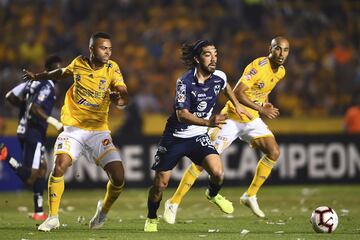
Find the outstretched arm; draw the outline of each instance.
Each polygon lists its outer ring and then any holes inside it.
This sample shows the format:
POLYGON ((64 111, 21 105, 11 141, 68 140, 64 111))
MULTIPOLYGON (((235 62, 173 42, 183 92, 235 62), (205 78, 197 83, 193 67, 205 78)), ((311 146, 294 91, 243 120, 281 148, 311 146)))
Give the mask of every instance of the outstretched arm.
POLYGON ((68 77, 72 76, 72 73, 64 68, 59 68, 48 72, 46 71, 39 73, 34 73, 25 69, 23 69, 24 74, 23 75, 23 80, 39 81, 44 80, 52 79, 53 80, 62 80, 68 77))

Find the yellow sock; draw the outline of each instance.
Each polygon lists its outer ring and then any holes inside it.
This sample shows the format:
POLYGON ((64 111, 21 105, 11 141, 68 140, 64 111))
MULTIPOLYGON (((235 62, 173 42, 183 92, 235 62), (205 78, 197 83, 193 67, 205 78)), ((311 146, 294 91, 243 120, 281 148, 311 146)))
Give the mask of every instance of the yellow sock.
POLYGON ((170 200, 171 204, 172 203, 180 204, 182 199, 190 189, 197 178, 200 176, 201 173, 202 172, 197 169, 196 165, 192 163, 190 167, 186 170, 176 191, 170 200))
POLYGON ((273 168, 277 162, 272 160, 265 155, 259 160, 256 170, 255 175, 253 178, 252 182, 247 191, 248 196, 253 196, 257 194, 258 191, 272 171, 272 167, 273 168))
POLYGON ((107 185, 106 192, 103 202, 102 212, 106 214, 107 214, 111 207, 118 197, 123 190, 124 188, 124 184, 120 186, 115 186, 110 182, 112 181, 108 181, 107 185))
POLYGON ((53 216, 58 215, 58 212, 62 195, 64 191, 64 176, 59 177, 55 177, 51 174, 48 181, 48 196, 49 212, 49 216, 53 216))

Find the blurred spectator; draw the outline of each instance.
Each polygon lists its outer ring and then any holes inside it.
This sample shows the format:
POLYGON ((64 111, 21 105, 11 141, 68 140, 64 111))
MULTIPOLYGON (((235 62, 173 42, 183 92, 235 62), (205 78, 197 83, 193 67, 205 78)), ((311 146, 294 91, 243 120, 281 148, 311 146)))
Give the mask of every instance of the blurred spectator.
MULTIPOLYGON (((251 0, 239 1, 231 0, 199 1, 139 0, 120 0, 112 1, 80 0, 30 1, 15 0, 3 1, 0 10, 0 28, 3 34, 0 40, 0 96, 17 84, 23 66, 31 65, 31 69, 40 70, 44 55, 58 52, 65 61, 78 54, 88 55, 87 42, 91 32, 99 30, 109 32, 114 36, 113 51, 118 53, 115 60, 125 72, 127 81, 136 81, 136 87, 132 90, 140 112, 168 114, 171 108, 174 91, 174 83, 182 67, 179 61, 179 46, 190 39, 202 38, 211 39, 216 43, 222 55, 219 67, 227 73, 229 83, 233 85, 240 76, 243 69, 250 61, 268 48, 267 40, 281 34, 289 39, 291 44, 291 55, 286 65, 287 75, 270 97, 276 106, 279 106, 283 116, 342 116, 351 100, 350 96, 354 85, 360 85, 359 5, 357 1, 348 0, 318 1, 304 1, 300 0, 288 1, 251 0)), ((5 117, 15 117, 15 111, 0 97, 0 106, 5 117)), ((56 96, 62 96, 63 91, 56 96)))

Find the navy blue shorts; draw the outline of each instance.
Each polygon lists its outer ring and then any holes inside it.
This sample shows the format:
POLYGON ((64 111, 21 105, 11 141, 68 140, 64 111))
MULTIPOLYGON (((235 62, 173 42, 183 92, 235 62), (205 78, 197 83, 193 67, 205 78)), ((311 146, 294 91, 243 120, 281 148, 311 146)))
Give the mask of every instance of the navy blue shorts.
POLYGON ((23 165, 29 168, 35 169, 39 169, 41 161, 44 156, 44 148, 42 143, 40 142, 36 142, 28 141, 21 139, 20 138, 20 142, 23 152, 23 165))
POLYGON ((162 136, 158 148, 157 152, 155 156, 155 162, 152 167, 153 170, 158 171, 163 171, 172 170, 177 164, 182 157, 186 156, 194 163, 201 166, 205 157, 211 154, 219 154, 215 148, 212 144, 207 133, 202 135, 190 138, 180 138, 172 136, 162 136))

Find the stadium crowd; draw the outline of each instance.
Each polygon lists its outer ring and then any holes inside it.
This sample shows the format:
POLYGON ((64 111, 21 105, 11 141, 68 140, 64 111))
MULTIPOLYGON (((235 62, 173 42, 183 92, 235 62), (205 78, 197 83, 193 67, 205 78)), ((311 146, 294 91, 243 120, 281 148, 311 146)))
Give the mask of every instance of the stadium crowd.
MULTIPOLYGON (((286 65, 287 75, 271 95, 271 102, 280 109, 282 116, 342 116, 351 101, 352 92, 360 86, 360 14, 360 5, 358 1, 345 0, 317 1, 238 0, 196 1, 164 0, 119 0, 107 1, 85 0, 60 0, 56 1, 44 0, 17 0, 11 1, 1 0, 0 5, 0 27, 2 34, 0 41, 0 117, 16 117, 17 111, 5 102, 4 95, 12 87, 21 81, 22 69, 26 67, 38 72, 43 69, 42 63, 47 55, 57 52, 64 60, 64 66, 77 54, 88 55, 87 43, 91 33, 97 31, 105 31, 112 34, 113 50, 113 59, 120 65, 133 100, 141 113, 169 113, 172 108, 175 82, 177 78, 184 69, 179 59, 179 48, 182 42, 204 38, 213 40, 218 45, 219 68, 227 73, 229 82, 234 85, 240 77, 245 66, 254 58, 262 55, 268 47, 268 40, 278 35, 284 36, 290 40, 291 53, 286 65)), ((58 112, 62 104, 61 100, 68 86, 59 86, 57 108, 58 112)))

